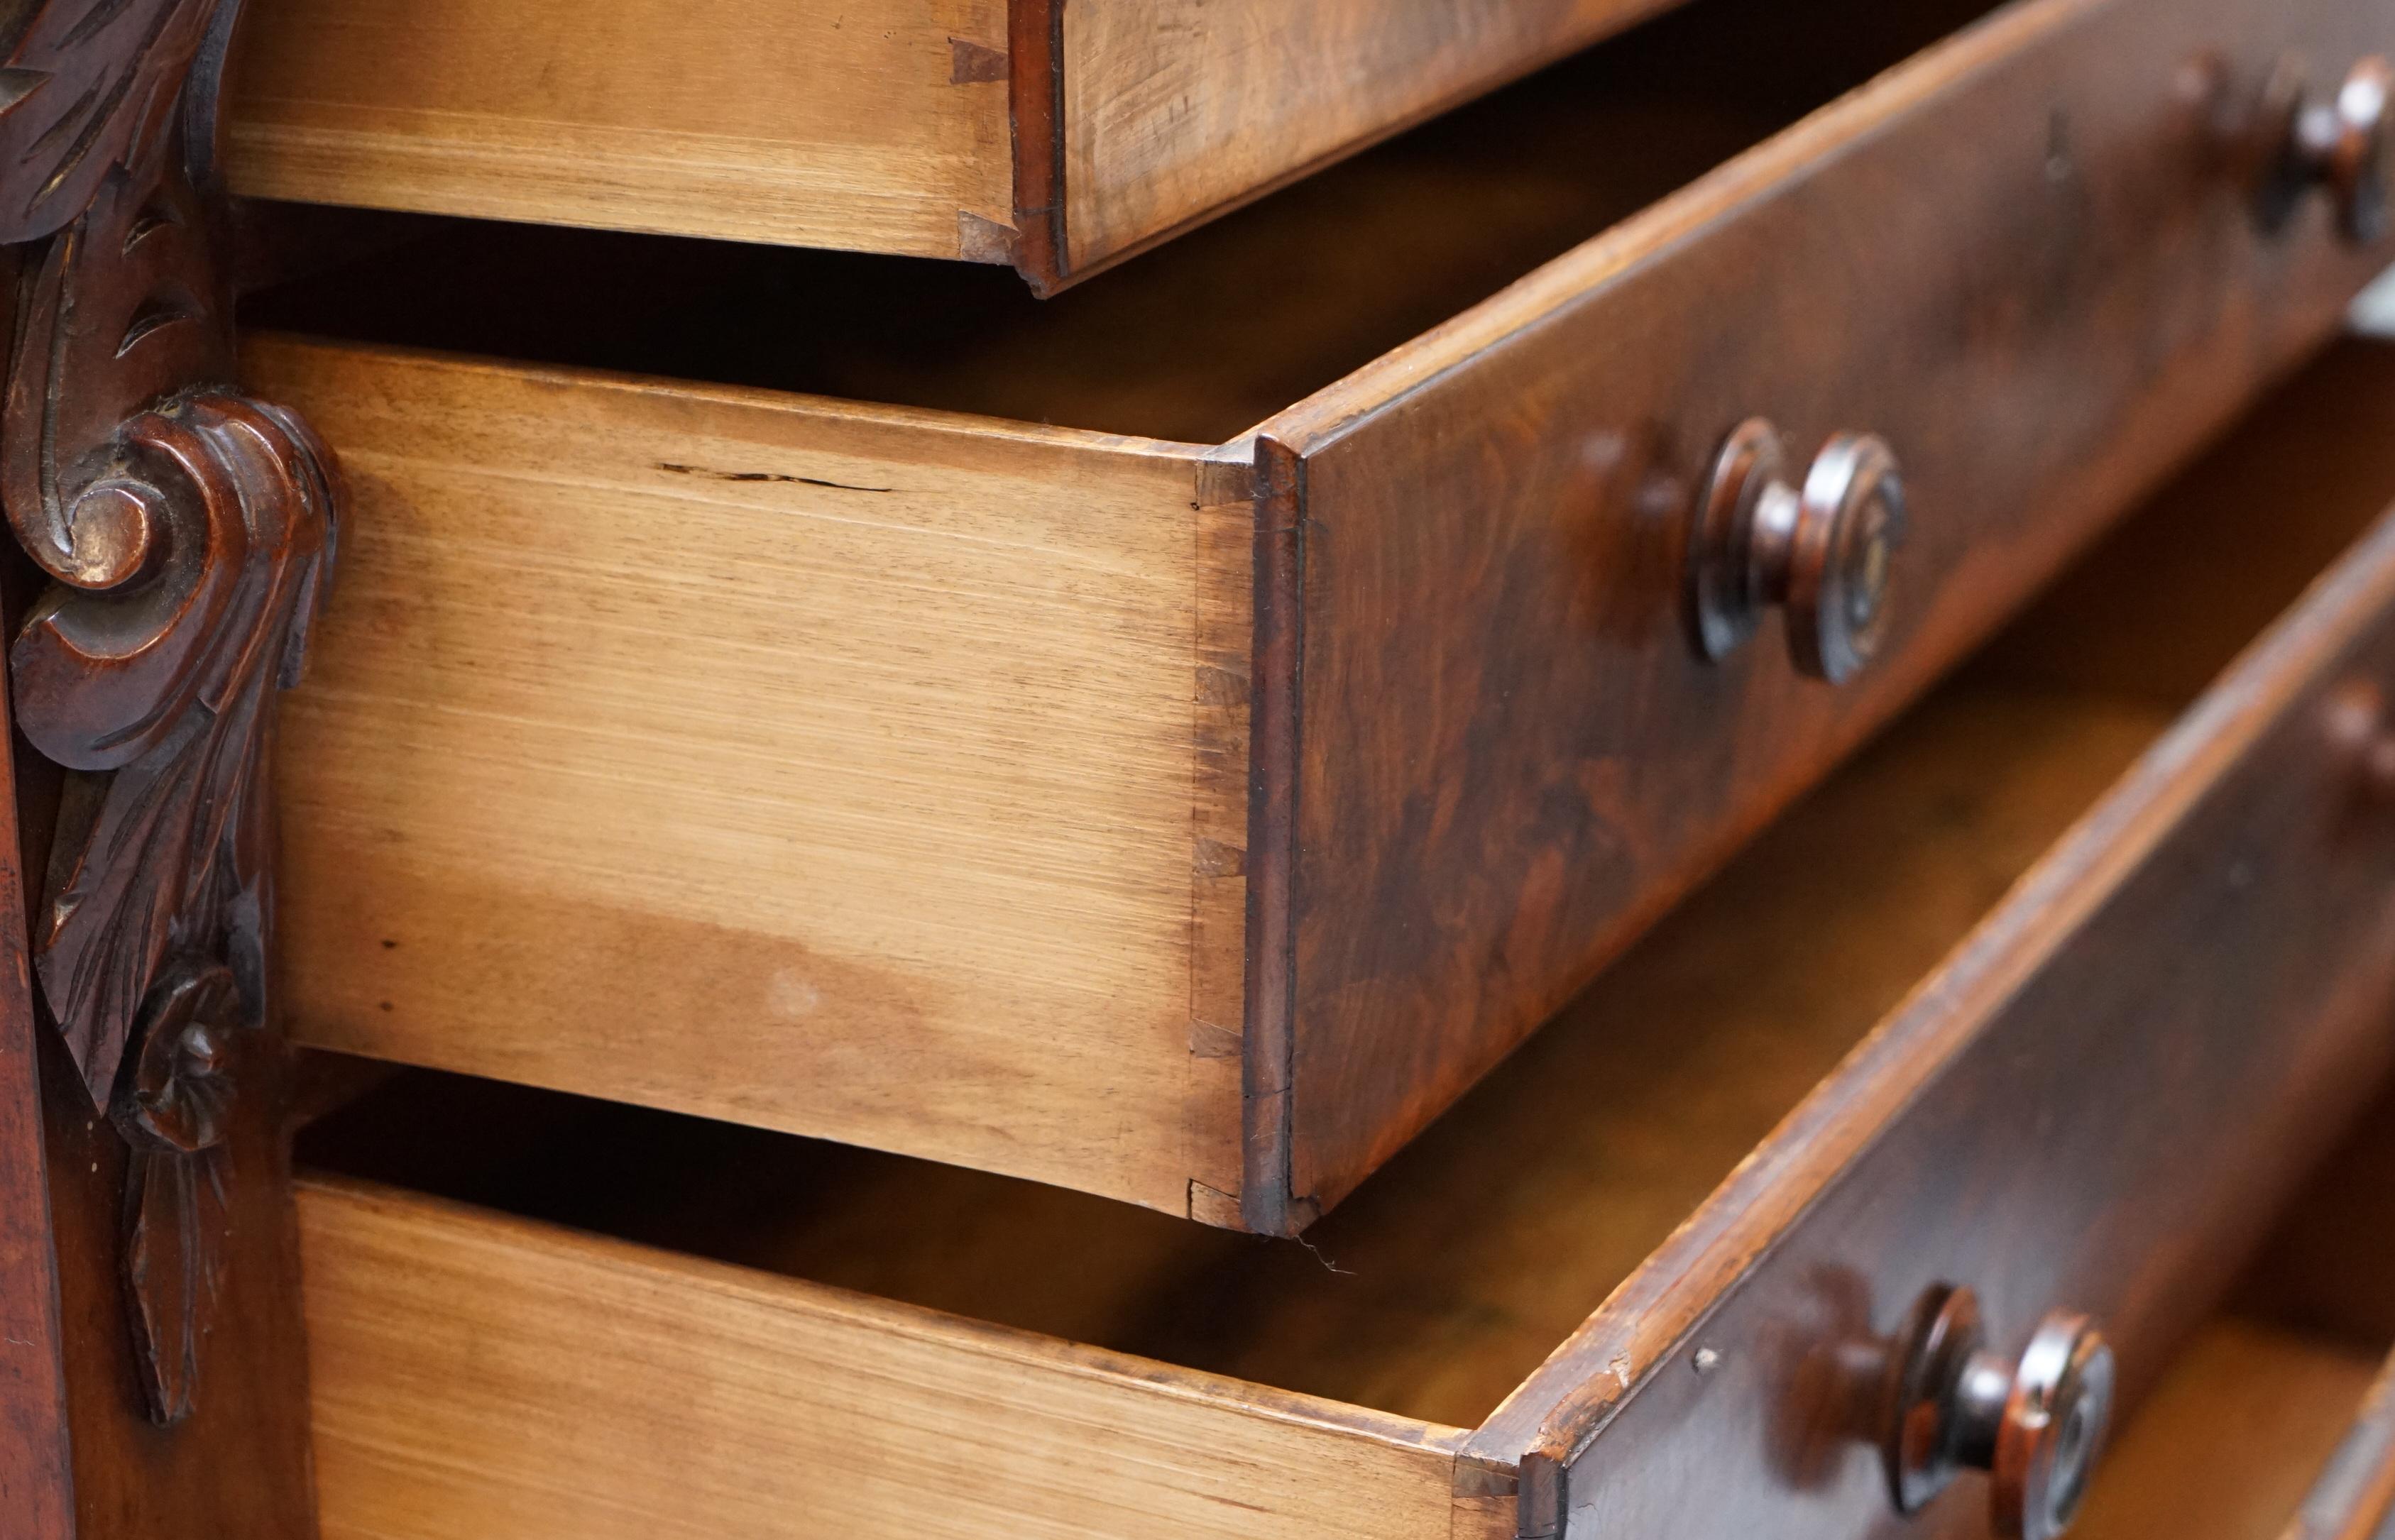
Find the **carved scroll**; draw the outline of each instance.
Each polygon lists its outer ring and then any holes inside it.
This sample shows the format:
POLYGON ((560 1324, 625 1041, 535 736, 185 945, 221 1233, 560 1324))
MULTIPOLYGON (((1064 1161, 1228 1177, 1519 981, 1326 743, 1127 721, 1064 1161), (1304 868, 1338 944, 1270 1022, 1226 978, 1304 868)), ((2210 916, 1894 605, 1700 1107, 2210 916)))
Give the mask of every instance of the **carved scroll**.
POLYGON ((239 0, 20 0, 0 43, 0 242, 23 246, 7 394, 0 411, 0 504, 21 547, 52 579, 10 647, 18 726, 35 749, 69 770, 33 946, 40 988, 92 1099, 131 1147, 123 1255, 129 1311, 154 1417, 171 1423, 191 1410, 223 1250, 226 1110, 234 1095, 230 1037, 268 1021, 273 831, 268 774, 277 691, 295 683, 332 559, 341 493, 335 459, 295 415, 235 389, 229 293, 218 261, 212 155, 218 74, 239 0))

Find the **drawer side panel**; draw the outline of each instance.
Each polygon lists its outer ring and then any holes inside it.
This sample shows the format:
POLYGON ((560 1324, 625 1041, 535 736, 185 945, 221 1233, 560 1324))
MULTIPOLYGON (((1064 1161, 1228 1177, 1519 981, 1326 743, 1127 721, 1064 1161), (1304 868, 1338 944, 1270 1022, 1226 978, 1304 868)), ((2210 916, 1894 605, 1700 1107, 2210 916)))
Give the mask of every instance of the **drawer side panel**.
MULTIPOLYGON (((282 753, 284 937, 292 1030, 306 1044, 887 1148, 1187 1211, 1194 1184, 1237 1193, 1238 999, 1218 918, 1241 882, 1236 843, 1196 844, 1245 814, 1240 783, 1206 767, 1237 757, 1243 717, 1205 707, 1224 690, 1199 670, 1201 586, 1226 586, 1244 608, 1246 573, 1198 538, 1210 517, 1246 535, 1245 505, 1198 510, 1201 462, 1162 445, 269 340, 251 349, 259 388, 307 411, 342 454, 357 500, 312 676, 292 698, 282 753)), ((1236 634, 1208 603, 1210 668, 1237 678, 1236 634)))
POLYGON ((410 211, 1004 262, 1012 205, 1004 0, 253 0, 226 106, 228 175, 236 192, 256 196, 410 211))
POLYGON ((1457 1432, 1320 1407, 1242 1403, 1237 1386, 906 1308, 384 1192, 309 1184, 300 1204, 324 1533, 328 1540, 777 1540, 798 1533, 989 1540, 1031 1534, 1100 1540, 1450 1540, 1457 1432))

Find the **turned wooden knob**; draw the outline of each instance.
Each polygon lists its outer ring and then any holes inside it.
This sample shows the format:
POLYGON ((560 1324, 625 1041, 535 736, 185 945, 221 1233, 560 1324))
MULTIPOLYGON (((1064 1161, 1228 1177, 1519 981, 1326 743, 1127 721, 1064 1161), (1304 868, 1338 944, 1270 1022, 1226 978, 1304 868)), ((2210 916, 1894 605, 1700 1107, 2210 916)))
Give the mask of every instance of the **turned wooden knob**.
POLYGON ((1798 669, 1834 684, 1843 682, 1872 661, 1885 633, 1890 565, 1904 538, 1907 517, 1904 489, 1894 455, 1881 439, 1858 433, 1834 436, 1815 458, 1801 486, 1791 484, 1781 437, 1768 421, 1750 418, 1727 438, 1698 496, 1687 559, 1687 600, 1696 645, 1706 659, 1719 661, 1751 638, 1769 606, 1785 608, 1789 642, 1798 669))
POLYGON ((2373 244, 2386 234, 2388 223, 2389 103, 2395 93, 2395 69, 2384 57, 2371 56, 2356 63, 2334 96, 2321 96, 2306 84, 2299 70, 2289 68, 2273 90, 2273 130, 2280 136, 2280 153, 2263 191, 2263 217, 2266 227, 2276 230, 2287 224, 2307 191, 2323 188, 2334 200, 2339 230, 2353 244, 2373 244))
POLYGON ((1912 1310, 1891 1354, 1883 1412, 1882 1447, 1892 1500, 1900 1514, 1915 1512, 1942 1492, 1964 1468, 1990 1473, 1992 1530, 2014 1540, 2057 1540, 2080 1511, 2107 1430, 2113 1398, 2114 1368, 2111 1351, 2085 1316, 2049 1314, 2017 1362, 1988 1352, 1977 1298, 1969 1289, 1941 1284, 1928 1291, 1912 1310))

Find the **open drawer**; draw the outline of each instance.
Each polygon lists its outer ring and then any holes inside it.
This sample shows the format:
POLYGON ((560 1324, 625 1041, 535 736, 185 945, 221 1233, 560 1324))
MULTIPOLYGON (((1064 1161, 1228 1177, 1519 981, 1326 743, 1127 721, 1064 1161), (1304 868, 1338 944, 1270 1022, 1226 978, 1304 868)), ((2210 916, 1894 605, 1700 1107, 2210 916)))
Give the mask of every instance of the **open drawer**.
POLYGON ((290 1020, 311 1045, 926 1155, 1272 1233, 1303 1229, 1561 1007, 1645 926, 1985 634, 2098 530, 2321 340, 2387 251, 2346 239, 2325 192, 2263 220, 2296 103, 2395 37, 2395 0, 2024 0, 1948 35, 1971 2, 1705 0, 1642 31, 1303 185, 1050 305, 997 303, 970 270, 521 228, 469 227, 260 303, 259 319, 351 341, 259 339, 248 375, 339 446, 358 496, 338 592, 282 754, 290 1020), (1788 434, 1787 481, 1729 476, 1719 446, 1758 414, 1788 434), (1799 480, 1810 489, 1783 571, 1729 535, 1799 480), (1694 636, 1699 593, 1719 650, 1740 606, 1785 580, 1793 617, 1710 659, 1694 636), (504 352, 489 363, 392 344, 504 352))
POLYGON ((1674 4, 1674 0, 1570 0, 1541 5, 1456 5, 1441 0, 607 0, 570 7, 558 1, 252 0, 230 98, 230 175, 237 191, 264 197, 1016 264, 1043 289, 1071 282, 1303 173, 1674 4))
MULTIPOLYGON (((2083 1312, 2109 1340, 2124 1403, 2139 1401, 2395 1060, 2395 349, 2344 344, 2066 579, 2025 620, 1786 818, 1299 1244, 1228 1234, 1068 1191, 884 1154, 472 1080, 406 1076, 311 1130, 299 1201, 323 1506, 328 1540, 759 1538, 790 1532, 1126 1536, 1609 1536, 1843 1540, 1895 1523, 1879 1447, 1892 1352, 1915 1305, 1942 1284, 1967 1287, 2006 1372, 2052 1311, 2083 1312)), ((1976 1533, 1991 1483, 1962 1479, 1925 1518, 1976 1533)))

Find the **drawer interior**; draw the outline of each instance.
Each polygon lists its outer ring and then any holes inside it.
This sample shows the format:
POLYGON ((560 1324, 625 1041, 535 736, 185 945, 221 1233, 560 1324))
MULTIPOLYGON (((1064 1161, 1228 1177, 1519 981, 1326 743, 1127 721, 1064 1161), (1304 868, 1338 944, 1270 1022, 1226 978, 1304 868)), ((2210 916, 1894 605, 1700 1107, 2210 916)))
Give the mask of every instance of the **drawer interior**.
POLYGON ((2229 1312, 2207 1323, 2186 1346, 2140 1409, 2111 1443, 2073 1535, 2079 1540, 2284 1540, 2289 1520, 2330 1466, 2382 1371, 2389 1343, 2316 1336, 2266 1318, 2229 1312))
POLYGON ((428 220, 394 248, 246 300, 245 322, 344 337, 960 412, 1189 442, 1221 443, 1441 322, 1992 8, 1992 0, 1700 0, 1278 193, 1045 303, 1032 298, 1012 272, 975 265, 508 225, 428 220))
POLYGON ((2395 1271, 2385 1248, 2395 1200, 2395 1097, 2382 1099, 2294 1205, 2228 1306, 2188 1342, 2132 1419, 2115 1434, 2075 1534, 2084 1540, 2279 1540, 2292 1533, 2287 1523, 2328 1471, 2395 1349, 2395 1271))
POLYGON ((409 1073, 319 1121, 302 1138, 304 1164, 500 1210, 1454 1428, 1480 1423, 1965 934, 2172 720, 2395 496, 2395 347, 2344 343, 2271 401, 2224 447, 2115 534, 2013 628, 1766 835, 1301 1243, 1238 1236, 1071 1191, 860 1150, 459 1078, 409 1073))

